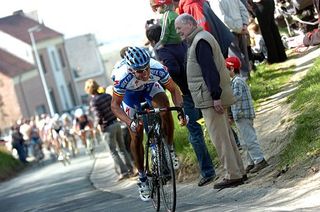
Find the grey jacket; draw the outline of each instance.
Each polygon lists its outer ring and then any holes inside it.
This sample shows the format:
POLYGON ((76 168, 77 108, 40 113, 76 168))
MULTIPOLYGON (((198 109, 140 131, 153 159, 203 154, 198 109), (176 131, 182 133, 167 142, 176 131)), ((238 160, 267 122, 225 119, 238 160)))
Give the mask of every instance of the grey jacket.
POLYGON ((208 32, 203 30, 201 27, 197 27, 188 37, 187 42, 189 46, 187 57, 187 74, 188 86, 195 104, 195 108, 207 108, 213 106, 213 101, 212 97, 204 80, 201 70, 201 68, 197 61, 196 50, 197 43, 202 39, 206 40, 211 46, 213 54, 213 59, 217 68, 219 72, 220 80, 220 88, 222 89, 221 98, 220 98, 224 106, 228 106, 232 105, 235 101, 230 84, 230 78, 228 70, 226 68, 224 59, 218 44, 214 37, 208 32))

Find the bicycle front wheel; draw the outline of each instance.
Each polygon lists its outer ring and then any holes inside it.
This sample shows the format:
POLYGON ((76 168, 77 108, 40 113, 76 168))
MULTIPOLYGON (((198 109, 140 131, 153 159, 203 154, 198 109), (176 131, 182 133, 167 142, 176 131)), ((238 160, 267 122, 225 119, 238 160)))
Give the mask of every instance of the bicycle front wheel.
POLYGON ((161 141, 158 146, 160 155, 159 160, 159 176, 160 188, 164 205, 168 212, 169 211, 175 211, 176 205, 176 188, 175 173, 171 156, 169 148, 164 138, 162 138, 161 141))
POLYGON ((158 165, 159 157, 159 153, 158 151, 154 151, 157 153, 154 155, 153 156, 150 150, 152 149, 148 146, 150 145, 146 145, 146 167, 148 171, 147 175, 148 177, 151 194, 151 198, 153 206, 157 212, 158 211, 160 210, 160 191, 159 186, 160 188, 159 179, 159 170, 158 165), (150 172, 149 170, 149 165, 150 163, 151 170, 150 172), (149 160, 150 161, 152 162, 149 163, 149 160))

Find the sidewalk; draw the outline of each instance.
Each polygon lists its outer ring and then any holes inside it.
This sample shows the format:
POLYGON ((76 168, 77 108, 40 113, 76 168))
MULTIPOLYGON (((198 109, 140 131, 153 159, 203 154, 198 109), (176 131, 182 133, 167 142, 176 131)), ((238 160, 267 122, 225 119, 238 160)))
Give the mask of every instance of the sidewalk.
POLYGON ((122 194, 130 194, 133 196, 137 196, 137 188, 136 184, 137 182, 136 178, 131 178, 125 179, 119 182, 117 182, 118 175, 115 172, 113 165, 113 161, 111 156, 109 152, 103 151, 101 152, 96 154, 96 157, 91 174, 90 175, 90 180, 95 188, 99 190, 104 191, 122 194))

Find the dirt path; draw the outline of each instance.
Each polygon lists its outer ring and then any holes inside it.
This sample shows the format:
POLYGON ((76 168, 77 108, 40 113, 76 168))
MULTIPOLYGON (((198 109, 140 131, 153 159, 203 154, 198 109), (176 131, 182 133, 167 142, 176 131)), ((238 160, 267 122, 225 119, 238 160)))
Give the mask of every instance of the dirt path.
MULTIPOLYGON (((286 210, 320 210, 320 202, 316 198, 320 196, 320 173, 313 173, 310 169, 311 164, 305 164, 304 167, 297 167, 287 170, 285 174, 281 175, 277 167, 279 152, 285 147, 288 142, 288 137, 293 129, 293 121, 295 116, 290 109, 290 105, 286 103, 287 97, 297 88, 297 84, 307 72, 312 65, 315 58, 318 58, 320 54, 320 48, 312 48, 306 53, 300 55, 292 61, 288 61, 285 63, 295 63, 296 67, 293 75, 289 83, 283 91, 266 99, 260 106, 257 111, 257 117, 255 120, 255 125, 262 148, 266 158, 270 165, 266 168, 256 175, 249 175, 249 182, 243 188, 239 188, 239 192, 245 194, 247 190, 252 190, 255 197, 260 196, 259 200, 255 202, 256 206, 263 206, 273 211, 286 210)), ((240 201, 248 202, 248 197, 240 197, 240 201)), ((319 158, 317 163, 319 167, 319 158)), ((251 196, 248 191, 249 198, 251 196)), ((229 191, 233 193, 236 191, 229 191)))
POLYGON ((287 98, 297 87, 298 82, 303 78, 312 65, 315 58, 319 57, 320 53, 320 48, 312 48, 306 53, 300 55, 296 58, 286 62, 290 64, 293 63, 296 65, 293 76, 291 77, 290 81, 283 91, 268 98, 262 103, 257 111, 257 117, 255 120, 255 125, 262 148, 266 157, 270 162, 271 166, 269 167, 269 171, 274 169, 278 161, 277 157, 279 153, 287 144, 289 140, 288 137, 293 129, 293 121, 296 115, 290 109, 291 105, 286 103, 287 98))

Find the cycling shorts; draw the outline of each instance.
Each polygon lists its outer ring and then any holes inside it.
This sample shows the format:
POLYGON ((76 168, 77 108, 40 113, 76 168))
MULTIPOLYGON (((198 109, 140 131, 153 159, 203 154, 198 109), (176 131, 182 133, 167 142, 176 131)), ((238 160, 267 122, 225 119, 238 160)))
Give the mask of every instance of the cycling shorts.
POLYGON ((124 98, 122 102, 122 107, 126 114, 132 119, 134 118, 134 114, 138 111, 141 110, 141 103, 146 101, 150 103, 155 95, 159 93, 164 93, 164 89, 163 88, 158 82, 154 82, 154 83, 147 84, 143 90, 136 91, 126 90, 124 98))

